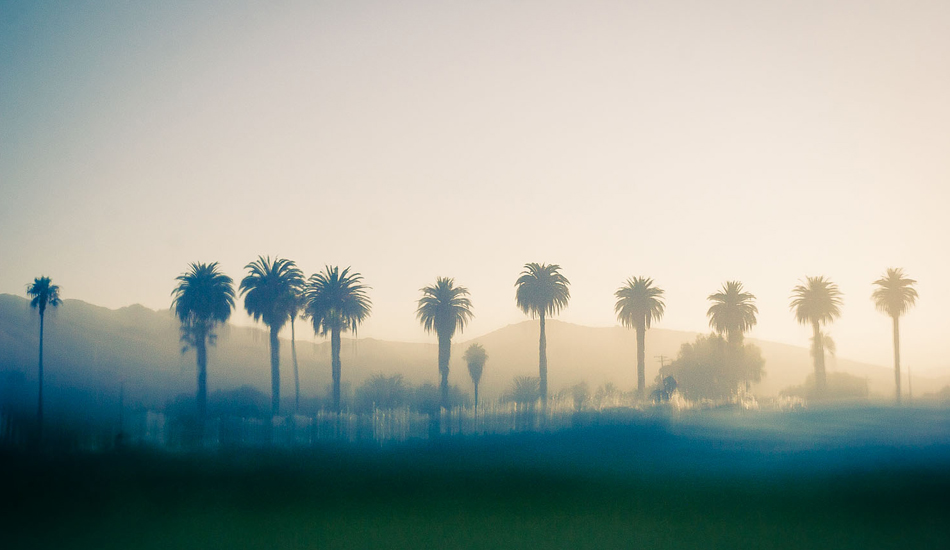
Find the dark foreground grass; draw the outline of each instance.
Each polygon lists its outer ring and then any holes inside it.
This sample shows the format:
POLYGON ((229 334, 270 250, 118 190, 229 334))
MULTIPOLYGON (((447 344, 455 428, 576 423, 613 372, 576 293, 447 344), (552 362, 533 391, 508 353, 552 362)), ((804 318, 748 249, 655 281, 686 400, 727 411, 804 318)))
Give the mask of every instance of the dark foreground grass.
POLYGON ((864 439, 819 445, 796 443, 775 434, 720 432, 707 427, 702 437, 680 433, 665 423, 638 419, 610 422, 587 419, 572 430, 551 434, 445 440, 433 444, 413 443, 385 448, 335 446, 293 451, 223 450, 212 454, 175 455, 141 451, 60 456, 7 453, 3 455, 4 499, 0 545, 5 548, 581 548, 946 548, 950 542, 950 445, 938 436, 908 443, 864 439))

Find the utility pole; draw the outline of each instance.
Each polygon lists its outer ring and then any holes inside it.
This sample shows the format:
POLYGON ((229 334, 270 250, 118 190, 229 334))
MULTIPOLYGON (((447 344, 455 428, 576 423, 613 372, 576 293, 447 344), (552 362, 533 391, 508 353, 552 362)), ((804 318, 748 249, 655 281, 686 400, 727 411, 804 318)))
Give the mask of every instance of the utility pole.
POLYGON ((658 359, 660 363, 662 368, 666 366, 666 361, 671 358, 668 358, 667 356, 660 354, 662 355, 655 356, 655 359, 658 359))

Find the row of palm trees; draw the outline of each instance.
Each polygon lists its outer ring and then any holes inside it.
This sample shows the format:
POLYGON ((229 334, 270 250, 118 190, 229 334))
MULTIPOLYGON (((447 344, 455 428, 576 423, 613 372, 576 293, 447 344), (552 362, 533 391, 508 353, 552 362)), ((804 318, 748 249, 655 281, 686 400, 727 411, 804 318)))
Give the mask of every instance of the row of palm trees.
MULTIPOLYGON (((295 343, 295 319, 309 319, 315 334, 330 337, 333 409, 340 411, 341 363, 341 333, 354 332, 370 316, 372 304, 361 274, 330 265, 307 279, 291 259, 261 257, 245 266, 247 273, 237 289, 248 315, 269 327, 273 416, 279 415, 280 403, 279 332, 290 322, 295 389, 295 407, 299 407, 300 386, 295 343)), ((207 403, 207 345, 214 345, 216 327, 229 319, 236 300, 233 280, 220 271, 218 263, 191 263, 188 270, 176 278, 177 284, 172 293, 172 307, 181 324, 183 350, 196 349, 197 376, 196 409, 200 420, 205 418, 207 403)), ((437 334, 441 403, 447 405, 451 341, 474 316, 468 288, 458 286, 452 278, 438 277, 433 285, 422 287, 416 315, 425 331, 437 334)), ((548 396, 545 320, 565 309, 570 299, 569 282, 557 264, 527 263, 515 283, 517 306, 526 314, 539 319, 539 395, 543 406, 548 396)), ((797 321, 813 328, 816 390, 820 396, 826 389, 822 327, 838 318, 843 301, 838 286, 823 276, 809 278, 792 289, 791 306, 797 321)), ((636 330, 637 350, 637 393, 642 398, 645 392, 645 333, 665 312, 664 293, 649 277, 631 277, 616 292, 615 314, 623 326, 636 330)), ((742 283, 728 280, 719 291, 707 297, 712 303, 707 312, 710 327, 733 345, 741 345, 745 333, 756 324, 755 295, 744 291, 742 283)), ((899 320, 917 301, 916 281, 905 277, 901 269, 890 269, 876 282, 872 297, 878 309, 892 318, 893 328, 896 395, 900 404, 899 320)), ((39 396, 38 417, 42 426, 43 335, 45 308, 60 305, 59 288, 47 277, 38 277, 26 290, 40 314, 39 396)), ((464 358, 475 386, 476 409, 478 400, 478 386, 488 353, 477 343, 467 350, 464 358)))

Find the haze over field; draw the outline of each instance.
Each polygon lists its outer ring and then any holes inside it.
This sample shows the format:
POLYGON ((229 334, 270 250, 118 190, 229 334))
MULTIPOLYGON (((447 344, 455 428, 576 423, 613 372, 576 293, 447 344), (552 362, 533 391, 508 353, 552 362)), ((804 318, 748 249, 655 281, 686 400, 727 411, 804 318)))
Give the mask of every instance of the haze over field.
POLYGON ((372 288, 373 312, 358 334, 379 340, 433 342, 413 319, 419 289, 442 274, 470 288, 476 317, 458 342, 525 320, 514 304, 514 281, 525 261, 558 262, 571 282, 571 303, 558 318, 570 324, 614 327, 613 293, 629 275, 651 276, 666 290, 667 312, 658 328, 706 333, 706 297, 725 280, 738 279, 757 297, 760 316, 751 338, 807 347, 809 330, 796 325, 787 305, 792 286, 807 275, 826 275, 839 284, 845 299, 842 318, 830 329, 841 357, 887 366, 891 357, 890 320, 873 309, 871 282, 893 265, 919 281, 920 302, 902 321, 902 362, 919 375, 944 376, 950 257, 941 238, 950 233, 945 204, 950 204, 950 71, 950 4, 939 0, 908 3, 876 1, 810 2, 696 1, 579 4, 562 2, 399 3, 367 2, 261 5, 225 3, 0 3, 0 292, 22 296, 25 283, 44 273, 62 287, 63 296, 115 308, 137 303, 167 309, 174 278, 192 261, 217 262, 235 279, 259 253, 293 258, 308 275, 328 264, 353 266, 372 288))

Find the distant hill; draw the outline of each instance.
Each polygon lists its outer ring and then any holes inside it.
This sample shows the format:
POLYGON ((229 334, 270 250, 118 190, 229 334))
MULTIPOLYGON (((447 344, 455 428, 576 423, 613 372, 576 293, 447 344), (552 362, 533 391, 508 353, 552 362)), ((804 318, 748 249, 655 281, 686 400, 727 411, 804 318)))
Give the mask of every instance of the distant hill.
MULTIPOLYGON (((48 310, 46 328, 46 378, 49 388, 74 388, 95 399, 113 401, 124 383, 127 401, 156 407, 178 394, 195 391, 195 361, 193 351, 182 355, 177 321, 169 311, 154 311, 138 305, 112 310, 75 300, 66 300, 60 308, 48 310)), ((554 392, 586 379, 592 389, 609 381, 624 391, 636 387, 634 332, 619 327, 593 328, 551 320, 548 324, 549 381, 554 392)), ((489 400, 500 395, 515 375, 537 375, 538 322, 526 321, 453 345, 450 382, 470 392, 471 384, 461 355, 471 342, 481 343, 490 354, 482 382, 482 395, 489 400)), ((342 341, 343 382, 355 387, 373 373, 402 374, 410 383, 437 382, 437 344, 392 342, 367 338, 342 341)), ((262 329, 228 325, 219 330, 218 344, 209 350, 209 390, 230 390, 246 384, 270 392, 268 337, 262 329)), ((34 396, 39 320, 25 298, 0 293, 0 383, 34 396)), ((761 396, 774 396, 785 387, 801 384, 812 368, 808 349, 757 340, 766 360, 764 380, 752 389, 761 396)), ((324 395, 330 380, 329 342, 298 342, 302 395, 324 395)), ((696 338, 696 333, 654 328, 647 333, 647 382, 653 382, 660 365, 655 356, 675 357, 681 345, 696 338)), ((871 393, 887 397, 893 390, 892 372, 889 368, 832 358, 829 368, 869 379, 871 393)), ((281 342, 282 395, 292 399, 293 381, 289 339, 281 342)), ((914 377, 915 392, 937 391, 950 381, 914 377)), ((306 323, 299 321, 298 335, 310 331, 306 323)))

